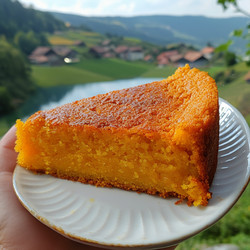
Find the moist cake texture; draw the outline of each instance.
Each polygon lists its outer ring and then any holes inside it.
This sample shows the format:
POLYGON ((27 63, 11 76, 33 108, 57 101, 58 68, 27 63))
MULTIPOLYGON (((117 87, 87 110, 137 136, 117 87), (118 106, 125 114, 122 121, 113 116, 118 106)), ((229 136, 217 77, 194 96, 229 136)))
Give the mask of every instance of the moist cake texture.
POLYGON ((107 187, 114 187, 159 195, 163 197, 178 197, 181 201, 186 200, 189 205, 207 205, 211 195, 209 191, 217 165, 219 126, 218 93, 215 81, 206 72, 187 66, 178 68, 174 75, 164 80, 95 96, 77 101, 46 111, 40 111, 31 116, 25 123, 17 119, 17 140, 15 149, 18 153, 18 165, 37 173, 49 174, 60 178, 107 187))

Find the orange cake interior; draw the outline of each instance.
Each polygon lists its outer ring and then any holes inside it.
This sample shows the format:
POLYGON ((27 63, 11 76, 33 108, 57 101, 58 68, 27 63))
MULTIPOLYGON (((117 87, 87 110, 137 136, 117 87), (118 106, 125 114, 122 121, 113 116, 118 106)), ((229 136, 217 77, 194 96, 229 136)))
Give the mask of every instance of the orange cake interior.
POLYGON ((113 187, 159 195, 163 197, 177 197, 181 200, 187 200, 189 205, 207 205, 211 195, 209 190, 217 165, 219 126, 218 94, 215 82, 207 73, 187 66, 177 69, 175 74, 163 80, 87 98, 46 111, 40 111, 31 116, 25 123, 17 119, 17 135, 16 150, 18 154, 18 165, 37 173, 49 174, 60 178, 107 187, 113 187))

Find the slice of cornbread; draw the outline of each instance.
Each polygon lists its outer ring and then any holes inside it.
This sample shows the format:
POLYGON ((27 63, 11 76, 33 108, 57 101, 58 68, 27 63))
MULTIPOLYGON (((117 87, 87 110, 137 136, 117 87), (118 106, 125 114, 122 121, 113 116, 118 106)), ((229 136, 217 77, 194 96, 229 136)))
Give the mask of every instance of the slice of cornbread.
POLYGON ((182 200, 187 199, 189 205, 206 205, 211 197, 209 190, 217 165, 217 160, 219 128, 218 94, 215 82, 208 74, 186 66, 178 69, 175 74, 164 80, 104 94, 84 99, 47 111, 40 111, 31 116, 24 124, 21 120, 16 121, 17 133, 16 151, 19 152, 17 164, 35 172, 49 174, 61 178, 107 187, 116 187, 127 190, 157 194, 163 197, 174 196, 182 200))

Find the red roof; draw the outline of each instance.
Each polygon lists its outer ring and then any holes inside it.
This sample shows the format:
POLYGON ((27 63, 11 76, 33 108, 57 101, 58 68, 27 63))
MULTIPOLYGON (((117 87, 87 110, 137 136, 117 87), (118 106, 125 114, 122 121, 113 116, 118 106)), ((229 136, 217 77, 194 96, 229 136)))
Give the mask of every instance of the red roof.
POLYGON ((42 47, 38 47, 32 52, 32 56, 41 56, 45 55, 49 52, 53 50, 49 47, 40 46, 42 47))
POLYGON ((172 55, 169 59, 171 60, 169 61, 176 62, 180 60, 180 59, 184 58, 183 55, 177 54, 176 55, 172 55))
POLYGON ((184 57, 185 59, 191 62, 193 62, 201 58, 202 57, 203 57, 202 53, 197 51, 190 51, 186 53, 184 57))
POLYGON ((180 53, 176 50, 170 50, 172 51, 167 51, 163 52, 157 56, 157 60, 161 60, 159 59, 163 57, 169 58, 174 55, 176 55, 180 53))
POLYGON ((160 58, 158 61, 158 65, 167 65, 169 62, 168 58, 164 57, 160 58))
POLYGON ((144 58, 145 61, 148 61, 152 59, 153 58, 152 55, 146 55, 144 58))
POLYGON ((128 51, 128 47, 126 46, 121 46, 123 45, 116 47, 115 52, 118 54, 124 53, 124 52, 128 51))
POLYGON ((66 47, 58 46, 59 47, 54 47, 53 49, 56 53, 57 54, 61 56, 67 56, 72 50, 70 48, 66 47))
POLYGON ((215 49, 212 47, 204 47, 201 51, 202 54, 209 54, 213 53, 215 49))

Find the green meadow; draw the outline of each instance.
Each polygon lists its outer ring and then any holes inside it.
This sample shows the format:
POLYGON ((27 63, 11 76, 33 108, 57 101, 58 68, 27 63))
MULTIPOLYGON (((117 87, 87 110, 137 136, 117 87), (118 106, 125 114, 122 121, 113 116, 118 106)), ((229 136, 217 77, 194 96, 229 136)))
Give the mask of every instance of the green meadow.
POLYGON ((111 80, 112 78, 109 77, 101 74, 92 72, 87 70, 83 68, 74 67, 66 65, 66 66, 45 67, 37 66, 33 66, 32 69, 33 78, 37 85, 44 88, 59 86, 64 85, 74 85, 80 83, 94 82, 111 80))
POLYGON ((146 72, 154 67, 150 64, 139 62, 127 62, 122 60, 116 59, 84 59, 80 61, 82 62, 63 66, 53 67, 32 66, 32 70, 33 78, 39 87, 51 87, 63 85, 68 85, 82 83, 104 81, 119 79, 134 78, 142 75, 146 72))
POLYGON ((80 62, 80 63, 75 65, 74 67, 87 70, 90 72, 97 72, 97 73, 109 78, 114 79, 121 79, 132 78, 140 76, 144 73, 146 72, 154 66, 151 65, 146 63, 140 62, 128 62, 123 60, 117 59, 102 59, 98 60, 94 59, 85 59, 80 62))
POLYGON ((51 45, 72 45, 74 40, 82 40, 84 37, 84 40, 85 44, 89 47, 93 46, 97 44, 103 39, 104 39, 104 36, 98 33, 81 30, 69 30, 62 32, 58 32, 58 34, 48 35, 48 39, 51 45))

